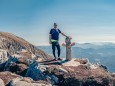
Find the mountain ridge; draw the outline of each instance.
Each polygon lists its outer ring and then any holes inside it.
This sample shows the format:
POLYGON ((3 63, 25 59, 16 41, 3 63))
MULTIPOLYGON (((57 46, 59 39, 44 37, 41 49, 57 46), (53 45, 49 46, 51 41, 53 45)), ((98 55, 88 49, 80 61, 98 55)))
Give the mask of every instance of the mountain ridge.
POLYGON ((40 54, 42 58, 46 60, 46 59, 50 58, 50 56, 40 49, 37 48, 33 45, 28 42, 22 38, 14 35, 14 34, 6 32, 0 32, 0 48, 3 49, 7 50, 7 51, 10 55, 17 54, 18 53, 19 55, 19 52, 23 53, 20 51, 24 50, 28 50, 27 51, 25 54, 29 53, 28 54, 28 55, 32 55, 33 54, 37 56, 40 56, 40 54))

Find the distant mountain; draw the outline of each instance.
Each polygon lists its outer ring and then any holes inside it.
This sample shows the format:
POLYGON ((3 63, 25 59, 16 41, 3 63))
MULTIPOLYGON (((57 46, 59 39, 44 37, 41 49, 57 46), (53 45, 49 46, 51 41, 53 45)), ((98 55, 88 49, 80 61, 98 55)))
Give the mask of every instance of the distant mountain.
MULTIPOLYGON (((104 43, 85 43, 81 44, 77 43, 72 49, 72 57, 79 58, 88 58, 91 62, 101 64, 106 65, 111 72, 115 72, 115 44, 113 43, 106 43, 102 42, 104 43)), ((52 51, 51 46, 38 46, 38 48, 39 48, 50 54, 52 54, 52 51)), ((65 51, 65 47, 61 47, 61 53, 62 51, 61 56, 61 57, 65 57, 66 56, 65 53, 66 55, 65 51)))
POLYGON ((86 49, 89 48, 95 48, 95 49, 103 47, 115 47, 115 44, 114 43, 104 42, 98 42, 96 43, 81 43, 83 44, 76 43, 75 47, 78 47, 86 49))

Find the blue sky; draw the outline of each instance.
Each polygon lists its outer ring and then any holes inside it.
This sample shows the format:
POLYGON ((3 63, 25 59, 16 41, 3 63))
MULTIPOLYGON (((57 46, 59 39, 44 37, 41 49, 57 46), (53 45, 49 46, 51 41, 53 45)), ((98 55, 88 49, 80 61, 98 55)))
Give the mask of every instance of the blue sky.
MULTIPOLYGON (((56 22, 61 31, 68 35, 73 37, 73 42, 114 42, 115 40, 115 1, 113 0, 0 0, 0 31, 9 32, 21 37, 25 39, 31 43, 37 45, 41 45, 48 44, 48 42, 49 30, 53 27, 53 23, 56 22)), ((64 42, 64 37, 60 35, 60 43, 64 42)))

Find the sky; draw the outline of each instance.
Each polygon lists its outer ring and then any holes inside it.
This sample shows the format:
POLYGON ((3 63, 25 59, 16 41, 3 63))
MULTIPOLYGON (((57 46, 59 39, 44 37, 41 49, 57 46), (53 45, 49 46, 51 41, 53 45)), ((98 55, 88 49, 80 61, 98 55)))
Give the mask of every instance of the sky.
MULTIPOLYGON (((52 27, 53 29, 53 24, 55 21, 58 25, 58 27, 61 31, 67 35, 73 37, 72 42, 82 43, 87 42, 114 42, 115 40, 115 0, 0 0, 0 31, 5 32, 13 33, 14 34, 25 39, 26 40, 35 45, 47 45, 49 42, 49 32, 52 27)), ((61 34, 60 37, 60 43, 63 43, 65 40, 65 36, 64 38, 61 34)))

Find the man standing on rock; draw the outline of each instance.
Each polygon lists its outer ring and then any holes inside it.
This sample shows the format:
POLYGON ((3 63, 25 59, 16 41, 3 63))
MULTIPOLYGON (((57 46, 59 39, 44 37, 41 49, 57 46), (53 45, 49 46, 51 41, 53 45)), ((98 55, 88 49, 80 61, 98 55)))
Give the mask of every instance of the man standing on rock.
POLYGON ((62 60, 60 58, 60 51, 59 38, 59 36, 60 32, 63 36, 67 37, 69 36, 67 36, 63 33, 57 28, 57 24, 55 22, 54 24, 54 28, 51 29, 49 35, 49 43, 52 44, 52 48, 53 54, 55 58, 54 60, 62 60), (56 57, 55 52, 55 48, 57 48, 58 52, 58 59, 56 57))

